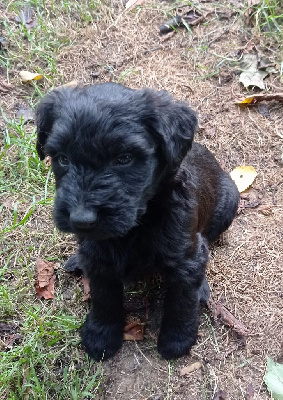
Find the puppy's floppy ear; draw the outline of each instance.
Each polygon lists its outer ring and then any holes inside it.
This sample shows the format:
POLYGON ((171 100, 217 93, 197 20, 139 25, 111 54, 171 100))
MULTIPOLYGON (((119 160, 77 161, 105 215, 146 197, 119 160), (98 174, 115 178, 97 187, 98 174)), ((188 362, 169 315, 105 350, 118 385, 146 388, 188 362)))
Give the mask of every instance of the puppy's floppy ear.
POLYGON ((50 133, 58 111, 60 92, 58 89, 46 95, 41 101, 38 106, 36 110, 37 139, 36 148, 41 161, 44 159, 46 155, 44 151, 44 147, 47 139, 50 133))
POLYGON ((170 167, 175 168, 179 166, 189 149, 191 148, 197 125, 197 117, 195 112, 189 107, 187 103, 173 100, 169 93, 165 91, 157 91, 150 89, 146 89, 142 91, 147 100, 148 107, 153 111, 147 120, 149 128, 151 129, 161 147, 161 150, 166 161, 170 167))

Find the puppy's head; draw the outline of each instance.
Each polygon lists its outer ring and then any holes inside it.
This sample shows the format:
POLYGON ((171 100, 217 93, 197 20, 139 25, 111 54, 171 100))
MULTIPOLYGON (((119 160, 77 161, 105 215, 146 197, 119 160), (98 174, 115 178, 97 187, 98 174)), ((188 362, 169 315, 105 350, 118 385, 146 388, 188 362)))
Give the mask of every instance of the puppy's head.
POLYGON ((37 150, 42 160, 47 154, 51 156, 56 182, 56 196, 54 210, 55 221, 58 228, 64 231, 71 232, 83 237, 90 237, 98 240, 125 235, 130 229, 136 225, 139 218, 146 212, 148 201, 154 196, 166 174, 175 171, 191 146, 197 122, 195 114, 185 103, 174 102, 167 92, 159 92, 149 89, 135 91, 118 84, 109 83, 83 88, 63 88, 55 90, 45 97, 38 106, 36 119, 38 133, 37 150))

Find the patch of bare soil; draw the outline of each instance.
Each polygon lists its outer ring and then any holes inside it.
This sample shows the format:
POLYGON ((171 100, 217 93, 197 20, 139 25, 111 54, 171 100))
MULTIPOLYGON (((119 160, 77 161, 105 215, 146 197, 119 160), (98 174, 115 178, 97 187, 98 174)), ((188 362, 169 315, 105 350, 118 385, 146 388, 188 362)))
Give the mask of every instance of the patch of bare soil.
MULTIPOLYGON (((254 186, 243 196, 238 215, 228 233, 225 242, 212 248, 210 262, 208 266, 208 279, 214 299, 221 301, 230 312, 249 329, 245 343, 232 330, 218 321, 214 321, 209 310, 203 307, 200 314, 199 338, 190 355, 171 363, 162 360, 156 350, 156 343, 160 304, 159 293, 155 300, 150 298, 147 305, 136 313, 142 319, 146 319, 145 340, 140 342, 125 342, 120 352, 111 360, 103 364, 104 378, 104 399, 135 400, 159 400, 168 399, 181 400, 220 399, 247 399, 247 387, 253 387, 255 400, 271 399, 263 382, 267 354, 282 363, 283 334, 282 265, 282 225, 283 220, 282 145, 283 130, 282 105, 276 102, 268 102, 269 116, 265 117, 260 114, 257 106, 241 109, 235 101, 250 93, 239 82, 239 69, 231 61, 237 59, 249 41, 254 41, 259 51, 267 56, 276 58, 277 47, 244 26, 241 16, 234 5, 239 2, 221 2, 221 9, 206 1, 200 2, 200 11, 205 14, 213 10, 204 21, 192 27, 192 33, 182 27, 165 40, 161 40, 158 28, 167 19, 161 9, 168 9, 171 2, 146 2, 145 6, 131 12, 125 12, 121 4, 107 8, 96 28, 88 26, 80 30, 74 45, 62 50, 57 68, 65 77, 66 81, 77 80, 86 84, 90 84, 114 80, 134 88, 151 87, 168 91, 177 98, 188 101, 192 107, 198 111, 200 124, 196 140, 205 145, 214 153, 224 169, 228 171, 239 165, 253 165, 258 173, 254 186), (180 375, 180 369, 197 361, 201 361, 201 367, 185 375, 180 375)), ((271 92, 283 92, 278 76, 273 74, 265 79, 267 90, 271 92)), ((62 239, 53 251, 59 258, 69 253, 67 241, 62 239)))

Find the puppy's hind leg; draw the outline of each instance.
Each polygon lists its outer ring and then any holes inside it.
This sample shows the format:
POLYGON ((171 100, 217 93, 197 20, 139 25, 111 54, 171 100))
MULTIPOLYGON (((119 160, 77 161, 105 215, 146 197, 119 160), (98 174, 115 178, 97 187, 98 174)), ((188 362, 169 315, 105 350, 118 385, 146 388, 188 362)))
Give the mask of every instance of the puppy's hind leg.
POLYGON ((235 184, 227 173, 223 171, 223 176, 221 180, 221 184, 219 190, 219 196, 217 204, 214 211, 214 215, 210 223, 208 228, 204 234, 210 243, 213 242, 219 238, 220 234, 227 230, 231 224, 236 214, 238 208, 239 198, 239 193, 237 188, 235 184))
POLYGON ((208 302, 210 295, 210 288, 206 277, 204 277, 203 281, 199 289, 198 290, 198 297, 200 302, 205 304, 208 302))
POLYGON ((168 287, 164 303, 164 315, 162 321, 158 342, 158 350, 164 359, 174 359, 188 354, 192 346, 195 344, 198 330, 198 313, 200 300, 205 300, 209 295, 207 282, 205 278, 205 267, 208 260, 209 251, 206 240, 198 233, 198 243, 194 254, 189 258, 181 260, 176 260, 175 268, 169 267, 167 270, 167 277, 168 287))

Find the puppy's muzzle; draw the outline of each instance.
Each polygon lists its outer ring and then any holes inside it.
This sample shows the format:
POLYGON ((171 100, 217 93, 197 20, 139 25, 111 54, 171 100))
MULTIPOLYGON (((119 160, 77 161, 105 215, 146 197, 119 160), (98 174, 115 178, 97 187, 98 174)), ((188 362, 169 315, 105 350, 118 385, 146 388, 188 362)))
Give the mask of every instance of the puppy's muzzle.
POLYGON ((97 219, 97 214, 95 210, 93 210, 87 209, 81 206, 78 206, 78 207, 70 211, 70 220, 71 224, 74 228, 75 229, 79 231, 87 231, 91 230, 95 227, 97 219))

